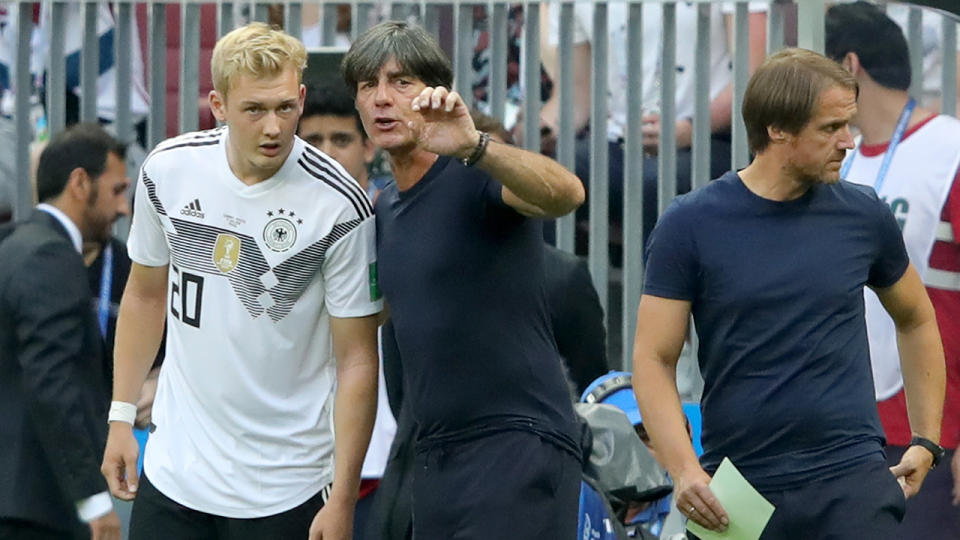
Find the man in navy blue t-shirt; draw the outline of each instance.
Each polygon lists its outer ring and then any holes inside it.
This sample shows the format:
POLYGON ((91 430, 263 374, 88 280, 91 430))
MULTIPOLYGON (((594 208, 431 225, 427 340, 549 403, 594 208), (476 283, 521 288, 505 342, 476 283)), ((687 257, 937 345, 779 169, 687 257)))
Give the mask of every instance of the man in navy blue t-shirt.
POLYGON ((342 63, 344 78, 356 94, 356 103, 365 129, 375 145, 387 151, 396 182, 382 192, 376 204, 379 283, 389 306, 404 375, 404 399, 419 427, 413 491, 414 536, 420 538, 571 540, 576 536, 578 491, 581 473, 579 431, 550 324, 544 283, 542 225, 529 217, 558 217, 576 208, 585 198, 581 182, 571 173, 549 158, 490 140, 487 134, 478 132, 460 95, 450 91, 453 69, 434 39, 422 29, 394 21, 375 26, 355 41, 342 63))
POLYGON ((731 172, 699 190, 678 198, 662 216, 647 246, 647 275, 639 310, 634 355, 634 387, 648 432, 675 482, 678 508, 690 519, 712 530, 726 530, 729 517, 707 486, 712 474, 726 456, 776 508, 762 538, 893 538, 904 509, 904 496, 917 492, 936 455, 944 390, 944 359, 933 310, 916 270, 910 265, 895 218, 871 189, 840 181, 839 170, 846 151, 854 146, 848 123, 856 111, 857 82, 839 65, 811 51, 788 49, 769 58, 752 77, 743 101, 743 113, 755 161, 739 173, 731 172), (913 432, 919 437, 898 465, 888 470, 883 459, 883 434, 876 411, 864 316, 863 286, 873 288, 896 323, 913 432), (691 313, 700 339, 699 360, 705 383, 702 400, 704 453, 699 463, 689 442, 674 381, 675 367, 691 313))

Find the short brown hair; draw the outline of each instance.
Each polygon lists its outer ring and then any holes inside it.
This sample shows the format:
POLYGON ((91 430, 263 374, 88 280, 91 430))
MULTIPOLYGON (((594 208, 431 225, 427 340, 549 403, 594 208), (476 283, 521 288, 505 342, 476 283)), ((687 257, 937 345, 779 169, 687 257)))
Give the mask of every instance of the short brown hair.
POLYGON ((794 134, 799 133, 815 114, 819 98, 823 91, 833 86, 839 86, 858 93, 858 85, 853 76, 836 62, 812 51, 796 48, 787 48, 767 58, 750 79, 743 98, 742 111, 751 150, 756 154, 765 150, 770 142, 768 127, 772 126, 794 134))
POLYGON ((289 65, 295 69, 298 78, 298 82, 302 82, 302 74, 307 62, 306 49, 300 41, 279 29, 260 22, 254 22, 229 32, 216 43, 211 57, 211 73, 214 89, 225 99, 233 81, 240 75, 245 74, 260 78, 279 75, 289 65))

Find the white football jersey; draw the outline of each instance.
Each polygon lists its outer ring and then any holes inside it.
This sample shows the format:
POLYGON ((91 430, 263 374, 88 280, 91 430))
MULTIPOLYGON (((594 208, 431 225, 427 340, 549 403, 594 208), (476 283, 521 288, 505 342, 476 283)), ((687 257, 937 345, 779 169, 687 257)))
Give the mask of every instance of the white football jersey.
POLYGON ((155 428, 146 447, 144 469, 150 480, 163 494, 190 508, 224 517, 253 518, 284 512, 304 502, 333 479, 332 413, 335 389, 335 368, 328 317, 360 317, 377 313, 383 307, 376 281, 375 228, 372 206, 361 188, 336 162, 298 139, 281 169, 271 178, 251 186, 243 183, 231 172, 226 155, 226 127, 183 135, 161 143, 144 162, 137 187, 134 217, 128 245, 131 260, 146 266, 169 265, 166 356, 152 413, 155 428))

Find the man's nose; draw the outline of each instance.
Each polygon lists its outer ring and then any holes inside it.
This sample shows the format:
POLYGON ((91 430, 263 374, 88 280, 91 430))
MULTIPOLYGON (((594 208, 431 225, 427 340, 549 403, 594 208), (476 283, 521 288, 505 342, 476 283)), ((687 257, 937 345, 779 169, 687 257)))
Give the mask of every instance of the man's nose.
POLYGON ((332 155, 332 150, 333 152, 334 147, 332 143, 329 139, 325 139, 323 142, 318 145, 318 148, 324 153, 328 155, 332 155))
POLYGON ((839 148, 845 150, 853 149, 855 147, 854 138, 849 126, 843 126, 839 143, 839 148))
POLYGON ((117 218, 124 216, 129 216, 131 213, 131 207, 125 192, 124 194, 119 197, 120 199, 118 206, 116 210, 117 214, 117 218))
POLYGON ((387 84, 384 82, 379 82, 376 88, 374 97, 377 104, 385 104, 390 102, 390 97, 387 84))
POLYGON ((264 134, 271 136, 275 136, 279 135, 280 131, 280 121, 278 117, 275 112, 268 112, 264 121, 264 126, 263 130, 264 134))

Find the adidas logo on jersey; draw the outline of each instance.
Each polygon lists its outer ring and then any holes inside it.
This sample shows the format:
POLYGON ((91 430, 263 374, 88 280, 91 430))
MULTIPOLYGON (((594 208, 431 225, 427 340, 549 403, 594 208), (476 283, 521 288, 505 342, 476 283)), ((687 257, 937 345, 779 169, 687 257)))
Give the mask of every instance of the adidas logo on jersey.
POLYGON ((181 209, 180 213, 182 215, 200 218, 204 218, 205 215, 202 211, 199 199, 195 199, 195 200, 186 205, 181 209))

